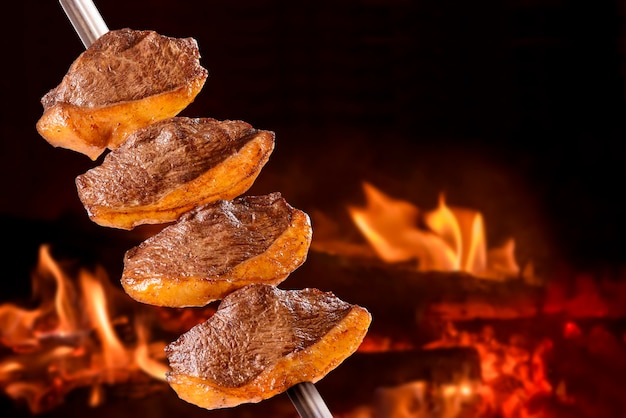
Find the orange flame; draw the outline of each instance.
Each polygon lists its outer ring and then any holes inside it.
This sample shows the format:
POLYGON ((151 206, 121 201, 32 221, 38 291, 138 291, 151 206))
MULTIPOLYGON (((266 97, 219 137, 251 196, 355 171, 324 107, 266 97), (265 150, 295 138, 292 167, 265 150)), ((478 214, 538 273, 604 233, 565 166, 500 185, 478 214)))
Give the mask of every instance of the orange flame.
POLYGON ((13 399, 25 402, 33 414, 45 412, 63 401, 65 395, 76 388, 86 386, 92 388, 90 405, 97 405, 103 401, 102 384, 114 384, 138 379, 137 375, 144 375, 148 380, 153 376, 163 380, 168 367, 163 363, 165 342, 148 342, 145 324, 138 322, 135 327, 135 343, 124 344, 114 325, 128 323, 128 317, 123 315, 116 317, 111 314, 112 301, 126 296, 122 291, 113 287, 103 269, 97 269, 93 272, 82 269, 78 271, 76 280, 72 280, 52 258, 49 246, 41 245, 39 255, 39 260, 33 275, 33 295, 38 304, 34 309, 26 309, 11 303, 0 305, 0 341, 10 354, 0 358, 0 388, 13 399))
POLYGON ((513 240, 509 240, 501 247, 488 251, 484 222, 482 213, 469 209, 446 206, 444 195, 440 195, 438 208, 421 215, 418 207, 409 202, 391 198, 365 181, 363 187, 366 199, 366 208, 348 207, 351 218, 374 249, 380 258, 389 263, 418 260, 418 270, 462 271, 486 278, 501 278, 518 276, 520 271, 514 256, 515 245, 513 240), (420 219, 426 225, 425 229, 419 226, 420 219))
POLYGON ((101 342, 103 359, 103 367, 107 374, 104 380, 108 383, 114 383, 114 377, 110 372, 116 369, 124 369, 130 364, 129 354, 117 336, 110 321, 107 306, 107 300, 103 288, 95 277, 82 271, 79 277, 79 282, 84 296, 89 295, 92 303, 87 304, 87 315, 101 342))
POLYGON ((151 343, 149 341, 147 328, 142 322, 138 321, 136 325, 137 338, 139 343, 134 352, 134 360, 140 369, 152 377, 159 380, 165 381, 165 374, 169 371, 169 367, 164 362, 165 346, 166 346, 165 342, 160 341, 151 343))

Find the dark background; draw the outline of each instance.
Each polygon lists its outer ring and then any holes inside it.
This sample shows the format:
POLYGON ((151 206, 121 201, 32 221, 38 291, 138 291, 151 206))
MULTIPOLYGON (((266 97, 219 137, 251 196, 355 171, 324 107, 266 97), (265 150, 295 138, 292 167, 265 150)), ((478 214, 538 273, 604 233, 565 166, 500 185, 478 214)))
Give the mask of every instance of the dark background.
MULTIPOLYGON (((343 1, 135 1, 101 0, 96 3, 109 28, 153 29, 164 35, 196 38, 210 76, 201 93, 182 115, 245 120, 258 127, 277 132, 276 150, 251 192, 281 191, 295 207, 337 213, 361 197, 360 180, 368 180, 394 196, 432 207, 439 192, 444 191, 450 203, 483 210, 492 242, 513 235, 530 258, 559 259, 581 267, 598 263, 621 266, 624 261, 625 205, 621 198, 626 170, 624 152, 624 4, 619 1, 546 0, 425 1, 377 0, 343 1)), ((96 164, 83 155, 50 146, 34 129, 42 110, 39 99, 59 82, 83 47, 57 1, 25 0, 4 16, 1 27, 3 47, 1 173, 0 215, 5 223, 5 263, 12 267, 25 251, 34 259, 37 240, 65 239, 84 252, 86 239, 106 244, 109 236, 90 224, 76 195, 73 178, 96 164)))

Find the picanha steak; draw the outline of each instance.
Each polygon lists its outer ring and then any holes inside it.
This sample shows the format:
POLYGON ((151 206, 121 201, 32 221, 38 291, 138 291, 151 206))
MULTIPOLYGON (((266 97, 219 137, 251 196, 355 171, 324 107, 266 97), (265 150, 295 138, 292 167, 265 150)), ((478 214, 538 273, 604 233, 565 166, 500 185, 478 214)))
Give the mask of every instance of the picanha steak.
POLYGON ((306 260, 312 237, 311 223, 307 214, 289 205, 278 191, 265 196, 249 196, 202 205, 181 216, 178 221, 126 252, 121 282, 126 293, 136 300, 148 304, 172 307, 201 306, 222 298, 233 291, 252 283, 279 284, 306 260))
POLYGON ((179 216, 195 207, 205 203, 237 197, 249 189, 274 150, 274 132, 259 130, 242 121, 219 121, 209 118, 174 117, 159 121, 134 131, 124 143, 107 154, 102 163, 76 178, 76 184, 79 197, 92 221, 100 225, 124 229, 131 229, 138 225, 168 223, 176 220, 179 216))
POLYGON ((152 31, 133 30, 126 28, 108 32, 99 38, 73 62, 60 84, 41 98, 44 112, 36 125, 38 131, 52 146, 70 149, 86 155, 95 160, 104 150, 118 147, 132 131, 159 120, 175 116, 193 101, 202 88, 208 76, 208 71, 200 65, 200 56, 197 42, 192 38, 176 38, 164 36, 152 31))
POLYGON ((331 293, 309 288, 298 290, 284 290, 266 284, 251 284, 230 294, 222 300, 215 314, 205 322, 194 327, 166 347, 166 354, 172 369, 167 375, 167 380, 180 398, 203 408, 212 409, 231 407, 244 403, 255 403, 276 395, 301 382, 317 382, 357 350, 367 332, 371 319, 370 313, 364 308, 344 302, 331 293))

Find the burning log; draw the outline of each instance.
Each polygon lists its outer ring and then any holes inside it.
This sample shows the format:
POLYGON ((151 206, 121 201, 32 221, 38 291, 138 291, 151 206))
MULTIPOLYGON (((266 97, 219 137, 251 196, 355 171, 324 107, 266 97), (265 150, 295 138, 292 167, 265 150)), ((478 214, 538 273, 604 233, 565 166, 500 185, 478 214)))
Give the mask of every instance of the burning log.
POLYGON ((285 282, 285 286, 314 287, 333 292, 341 298, 347 298, 367 307, 373 315, 372 331, 388 334, 396 330, 405 335, 412 330, 423 331, 424 319, 457 320, 487 319, 508 319, 533 317, 540 313, 544 298, 544 288, 528 284, 522 278, 503 281, 485 280, 464 272, 420 272, 402 265, 387 264, 369 259, 345 257, 312 251, 306 263, 285 282))
POLYGON ((374 329, 390 330, 409 326, 410 330, 416 327, 422 332, 429 321, 444 321, 463 322, 481 320, 526 320, 539 317, 560 322, 564 319, 609 320, 623 320, 626 316, 626 281, 622 272, 598 274, 563 272, 553 274, 541 285, 530 282, 523 278, 515 278, 505 281, 496 281, 485 279, 461 272, 421 272, 406 264, 390 264, 368 257, 350 257, 312 251, 306 265, 294 274, 293 280, 301 281, 307 286, 314 283, 321 288, 327 288, 340 295, 346 295, 366 306, 374 313, 374 329))
POLYGON ((386 263, 376 257, 335 254, 319 251, 311 251, 305 264, 286 281, 285 286, 311 286, 331 291, 341 298, 347 298, 369 309, 373 314, 372 330, 388 334, 396 329, 424 331, 424 326, 430 321, 519 320, 540 317, 570 318, 575 319, 588 318, 621 319, 626 317, 626 280, 603 276, 598 277, 588 274, 561 274, 547 280, 541 285, 521 277, 514 277, 505 281, 485 279, 466 272, 452 271, 419 271, 410 263, 386 263))

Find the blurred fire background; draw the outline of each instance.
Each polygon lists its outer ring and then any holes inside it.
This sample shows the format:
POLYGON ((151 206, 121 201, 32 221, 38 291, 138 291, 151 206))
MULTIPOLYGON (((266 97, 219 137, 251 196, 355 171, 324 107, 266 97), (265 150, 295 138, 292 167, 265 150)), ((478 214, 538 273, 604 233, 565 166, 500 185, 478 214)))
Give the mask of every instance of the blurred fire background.
MULTIPOLYGON (((626 199, 622 199, 622 184, 626 176, 624 99, 626 10, 624 1, 541 0, 477 1, 443 0, 249 1, 138 1, 102 0, 95 2, 110 28, 150 29, 173 37, 195 37, 210 75, 201 94, 181 115, 245 120, 256 127, 277 132, 275 151, 249 194, 281 191, 291 204, 306 211, 319 210, 341 217, 346 205, 362 200, 361 180, 368 180, 389 194, 428 209, 436 206, 438 194, 445 191, 448 203, 482 211, 491 243, 513 236, 521 254, 541 264, 564 264, 575 270, 621 269, 625 266, 626 199)), ((57 85, 83 47, 57 1, 24 0, 4 15, 1 35, 3 60, 0 218, 5 238, 1 299, 29 294, 30 270, 37 258, 37 249, 44 240, 96 264, 103 262, 115 272, 133 237, 131 232, 102 229, 90 222, 76 194, 73 178, 99 163, 69 150, 52 148, 34 129, 42 110, 40 97, 57 85)))

